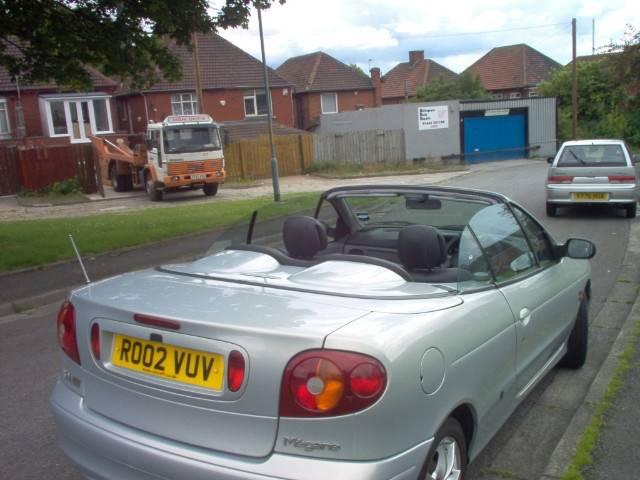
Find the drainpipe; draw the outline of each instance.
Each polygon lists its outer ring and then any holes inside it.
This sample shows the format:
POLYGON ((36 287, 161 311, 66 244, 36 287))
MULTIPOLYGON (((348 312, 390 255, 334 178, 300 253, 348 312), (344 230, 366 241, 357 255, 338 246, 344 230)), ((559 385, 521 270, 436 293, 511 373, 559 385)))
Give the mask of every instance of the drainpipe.
POLYGON ((146 119, 145 126, 145 132, 146 130, 146 126, 148 126, 149 122, 149 114, 147 98, 143 91, 142 93, 141 91, 142 98, 143 96, 145 111, 145 121, 146 119))
POLYGON ((24 138, 26 135, 26 130, 24 118, 24 114, 21 99, 21 94, 19 82, 19 78, 17 75, 15 78, 17 94, 18 98, 17 102, 15 106, 16 124, 16 138, 24 138))

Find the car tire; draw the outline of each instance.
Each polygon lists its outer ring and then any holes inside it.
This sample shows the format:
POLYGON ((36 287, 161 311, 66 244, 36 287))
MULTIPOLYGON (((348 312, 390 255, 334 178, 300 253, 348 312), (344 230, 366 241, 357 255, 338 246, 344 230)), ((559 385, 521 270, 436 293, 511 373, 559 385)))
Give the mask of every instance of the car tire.
POLYGON ((163 200, 163 191, 157 189, 155 183, 150 175, 145 175, 145 186, 148 197, 149 196, 150 200, 155 202, 163 200))
POLYGON ((214 196, 217 194, 219 185, 216 183, 208 183, 203 186, 203 189, 204 195, 209 196, 214 196))
POLYGON ((450 480, 457 479, 464 480, 466 472, 467 462, 467 450, 466 439, 462 428, 460 424, 456 419, 449 417, 440 428, 436 434, 433 442, 422 469, 419 479, 424 480, 429 480, 433 479, 442 480, 450 480))
POLYGON ((546 203, 546 212, 547 216, 551 217, 555 217, 557 214, 557 206, 554 205, 549 203, 546 203))
POLYGON ((626 217, 629 218, 634 218, 636 217, 637 207, 637 203, 633 203, 625 206, 626 212, 626 217))
POLYGON ((588 302, 583 300, 580 305, 575 322, 567 343, 567 352, 558 365, 561 367, 571 369, 577 369, 583 366, 586 360, 588 348, 588 302))

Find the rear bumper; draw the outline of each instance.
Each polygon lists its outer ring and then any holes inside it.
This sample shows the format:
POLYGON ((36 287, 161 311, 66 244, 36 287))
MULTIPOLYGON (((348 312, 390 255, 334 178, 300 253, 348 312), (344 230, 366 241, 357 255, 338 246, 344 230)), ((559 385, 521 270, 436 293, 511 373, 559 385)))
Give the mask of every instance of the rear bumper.
POLYGON ((279 454, 275 453, 265 458, 250 458, 216 452, 179 443, 133 429, 96 414, 84 408, 83 399, 58 381, 51 396, 50 403, 64 452, 87 478, 101 480, 125 478, 131 480, 172 479, 209 480, 260 480, 275 479, 324 480, 328 478, 356 480, 416 480, 432 441, 429 440, 395 456, 370 462, 337 461, 279 454))
POLYGON ((593 204, 617 205, 637 202, 638 197, 638 187, 634 184, 622 185, 600 184, 553 184, 546 186, 546 199, 547 203, 570 205, 593 204), (608 196, 607 200, 586 201, 578 200, 574 200, 572 193, 604 193, 608 196))

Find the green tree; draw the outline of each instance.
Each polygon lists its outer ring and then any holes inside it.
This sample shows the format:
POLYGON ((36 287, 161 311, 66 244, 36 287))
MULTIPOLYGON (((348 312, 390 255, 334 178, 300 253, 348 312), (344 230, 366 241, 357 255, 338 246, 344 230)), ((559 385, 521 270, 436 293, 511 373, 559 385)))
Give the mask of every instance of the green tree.
POLYGON ((181 78, 181 65, 167 48, 168 40, 189 46, 192 32, 210 33, 219 28, 247 27, 251 7, 269 8, 275 1, 282 3, 286 0, 226 0, 216 13, 210 13, 208 0, 0 0, 0 65, 26 83, 52 80, 59 84, 77 88, 90 87, 90 80, 85 68, 86 64, 93 66, 110 76, 116 76, 136 87, 152 84, 158 80, 160 73, 170 81, 181 78))
POLYGON ((368 77, 367 75, 362 68, 360 68, 357 64, 353 63, 348 65, 350 66, 349 67, 359 74, 364 76, 367 77, 368 77))
POLYGON ((461 99, 478 99, 489 98, 489 96, 482 86, 479 76, 473 76, 470 72, 465 72, 452 80, 447 80, 440 78, 435 79, 426 86, 421 88, 416 92, 416 96, 413 101, 419 102, 461 99))

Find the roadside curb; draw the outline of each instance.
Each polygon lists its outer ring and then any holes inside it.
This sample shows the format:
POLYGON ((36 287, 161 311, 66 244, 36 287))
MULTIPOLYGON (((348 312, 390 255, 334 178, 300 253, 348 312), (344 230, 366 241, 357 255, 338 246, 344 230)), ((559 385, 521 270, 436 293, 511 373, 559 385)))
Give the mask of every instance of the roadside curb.
POLYGON ((0 318, 11 315, 16 314, 44 306, 64 299, 73 288, 78 288, 75 286, 70 288, 66 288, 50 291, 43 294, 18 300, 17 301, 0 304, 0 318))
MULTIPOLYGON (((578 444, 587 426, 591 420, 599 403, 603 399, 620 361, 619 358, 626 348, 631 337, 636 323, 640 317, 640 291, 629 313, 606 357, 601 365, 582 402, 574 414, 567 428, 555 448, 539 480, 557 480, 562 478, 572 461, 578 444)), ((640 232, 640 224, 636 221, 632 228, 628 250, 622 266, 633 264, 639 253, 640 238, 634 239, 634 234, 640 232)))

